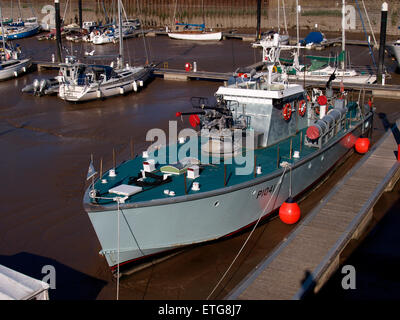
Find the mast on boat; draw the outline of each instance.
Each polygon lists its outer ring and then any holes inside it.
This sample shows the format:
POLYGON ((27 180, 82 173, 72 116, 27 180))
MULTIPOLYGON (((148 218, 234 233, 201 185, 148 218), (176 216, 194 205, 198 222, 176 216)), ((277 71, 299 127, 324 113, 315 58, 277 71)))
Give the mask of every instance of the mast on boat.
POLYGON ((122 32, 122 28, 121 9, 121 0, 118 0, 118 14, 119 32, 119 53, 118 68, 123 68, 124 63, 123 54, 123 40, 122 36, 123 36, 122 32))
POLYGON ((5 36, 3 24, 2 8, 0 5, 0 12, 1 26, 2 38, 3 52, 5 55, 6 50, 5 45, 5 36))
POLYGON ((296 18, 297 22, 296 20, 297 28, 297 55, 299 56, 300 49, 299 44, 300 46, 299 41, 299 14, 300 8, 298 2, 298 0, 296 0, 296 18))
MULTIPOLYGON (((345 0, 342 0, 342 51, 345 52, 345 0)), ((345 68, 345 58, 344 56, 342 63, 341 61, 341 67, 343 71, 345 68)))
POLYGON ((202 21, 203 19, 202 23, 203 21, 203 25, 205 28, 205 20, 204 5, 204 0, 202 0, 202 21))

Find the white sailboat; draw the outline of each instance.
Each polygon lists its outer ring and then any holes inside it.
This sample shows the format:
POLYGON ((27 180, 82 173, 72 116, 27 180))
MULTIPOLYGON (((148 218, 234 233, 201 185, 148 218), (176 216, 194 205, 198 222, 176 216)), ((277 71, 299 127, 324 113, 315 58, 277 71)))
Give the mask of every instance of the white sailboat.
MULTIPOLYGON (((65 63, 60 64, 60 74, 62 78, 59 89, 59 97, 64 100, 74 102, 78 102, 105 98, 118 95, 122 95, 128 92, 136 91, 146 83, 152 76, 153 66, 143 66, 133 67, 128 64, 124 65, 123 52, 123 41, 119 41, 119 55, 116 69, 112 66, 98 65, 91 65, 80 63, 73 57, 67 57, 65 63)), ((119 23, 120 37, 122 38, 120 0, 118 0, 119 23)))
MULTIPOLYGON (((215 32, 211 30, 206 30, 205 26, 204 9, 204 1, 202 1, 203 20, 203 24, 197 24, 181 23, 177 22, 175 18, 175 13, 174 16, 174 29, 172 30, 167 29, 168 36, 173 39, 183 40, 206 41, 218 41, 222 39, 222 32, 215 32)), ((175 10, 176 12, 177 0, 175 6, 175 10)))
MULTIPOLYGON (((295 53, 295 60, 294 67, 296 71, 296 75, 290 75, 289 79, 303 80, 304 78, 309 81, 328 81, 332 74, 336 75, 333 83, 338 82, 356 84, 371 84, 377 81, 376 75, 367 73, 368 72, 363 73, 358 71, 353 68, 347 68, 345 58, 341 60, 340 66, 334 67, 327 65, 321 68, 314 70, 307 70, 298 64, 298 53, 295 53)), ((345 0, 342 0, 342 52, 345 53, 346 51, 345 40, 345 0)), ((340 63, 337 61, 338 65, 340 63)))
MULTIPOLYGON (((286 68, 289 80, 308 81, 312 81, 327 82, 334 73, 335 79, 331 81, 334 83, 353 84, 371 84, 377 81, 376 75, 365 72, 360 72, 352 68, 348 68, 345 64, 345 58, 341 59, 341 65, 339 66, 333 67, 329 65, 330 60, 336 60, 331 57, 314 57, 315 59, 319 59, 321 61, 325 59, 326 63, 321 63, 319 67, 315 67, 315 64, 308 68, 304 65, 300 65, 299 60, 299 52, 300 48, 306 48, 300 46, 297 40, 298 46, 292 46, 280 45, 280 48, 284 50, 293 50, 293 55, 294 57, 292 66, 286 68)), ((342 0, 342 53, 344 56, 345 50, 345 0, 342 0)), ((256 47, 263 47, 263 58, 266 63, 268 60, 267 50, 272 46, 273 40, 263 42, 262 41, 258 44, 252 44, 256 47)), ((297 16, 299 12, 299 9, 297 9, 297 16)), ((339 59, 337 59, 337 64, 339 63, 339 59)), ((313 59, 311 55, 309 59, 313 59)))
MULTIPOLYGON (((15 48, 10 46, 6 44, 5 37, 2 37, 2 50, 0 54, 0 80, 4 80, 12 78, 17 77, 22 74, 27 72, 28 68, 31 66, 32 62, 30 58, 20 59, 20 47, 15 48)), ((0 9, 1 29, 3 35, 4 33, 4 28, 3 24, 2 9, 0 5, 0 9)))

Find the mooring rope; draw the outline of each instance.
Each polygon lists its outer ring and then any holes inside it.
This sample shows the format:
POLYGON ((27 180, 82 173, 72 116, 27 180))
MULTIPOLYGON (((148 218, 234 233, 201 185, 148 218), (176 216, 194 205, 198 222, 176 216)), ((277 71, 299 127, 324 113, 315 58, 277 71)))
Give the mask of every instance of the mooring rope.
POLYGON ((234 264, 248 242, 259 223, 262 217, 268 208, 272 199, 273 199, 283 180, 283 178, 287 170, 287 169, 290 165, 287 163, 282 163, 284 170, 280 178, 276 187, 271 195, 271 196, 267 203, 265 208, 261 211, 260 215, 247 238, 229 266, 219 281, 211 292, 207 297, 206 300, 209 300, 210 298, 226 276, 234 264))
MULTIPOLYGON (((103 197, 97 196, 93 197, 89 196, 93 199, 111 200, 116 202, 117 204, 117 296, 116 300, 119 300, 119 290, 120 268, 120 213, 121 213, 127 223, 124 213, 120 207, 120 197, 103 197)), ((128 223, 127 224, 129 229, 138 248, 143 257, 145 255, 141 248, 128 223)), ((150 264, 154 265, 152 260, 150 264)))

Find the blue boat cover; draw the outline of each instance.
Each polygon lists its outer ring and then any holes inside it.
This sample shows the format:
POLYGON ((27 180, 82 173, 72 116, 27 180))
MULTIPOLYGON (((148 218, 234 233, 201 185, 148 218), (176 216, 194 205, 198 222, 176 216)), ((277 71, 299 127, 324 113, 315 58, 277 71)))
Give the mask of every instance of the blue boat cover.
POLYGON ((324 39, 323 33, 315 31, 314 32, 310 32, 306 37, 305 39, 301 40, 301 44, 304 45, 311 43, 317 43, 315 44, 321 43, 324 39))

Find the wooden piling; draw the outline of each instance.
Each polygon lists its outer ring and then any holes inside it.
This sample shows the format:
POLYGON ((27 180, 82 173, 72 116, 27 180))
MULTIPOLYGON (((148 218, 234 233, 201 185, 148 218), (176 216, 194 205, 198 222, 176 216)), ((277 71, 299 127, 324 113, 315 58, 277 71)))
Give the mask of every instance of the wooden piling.
POLYGON ((185 194, 187 194, 187 172, 185 172, 184 175, 184 182, 185 194))
POLYGON ((300 133, 300 154, 302 150, 303 135, 302 130, 300 133))
POLYGON ((101 180, 103 169, 103 159, 101 156, 100 163, 100 172, 99 177, 101 180))
POLYGON ((256 163, 257 159, 257 157, 255 154, 254 159, 254 177, 256 177, 256 165, 257 161, 256 163))
POLYGON ((226 180, 227 176, 227 167, 225 163, 224 166, 224 186, 226 186, 227 182, 227 178, 226 180))
POLYGON ((280 154, 280 149, 278 144, 277 149, 277 168, 279 168, 280 154))

